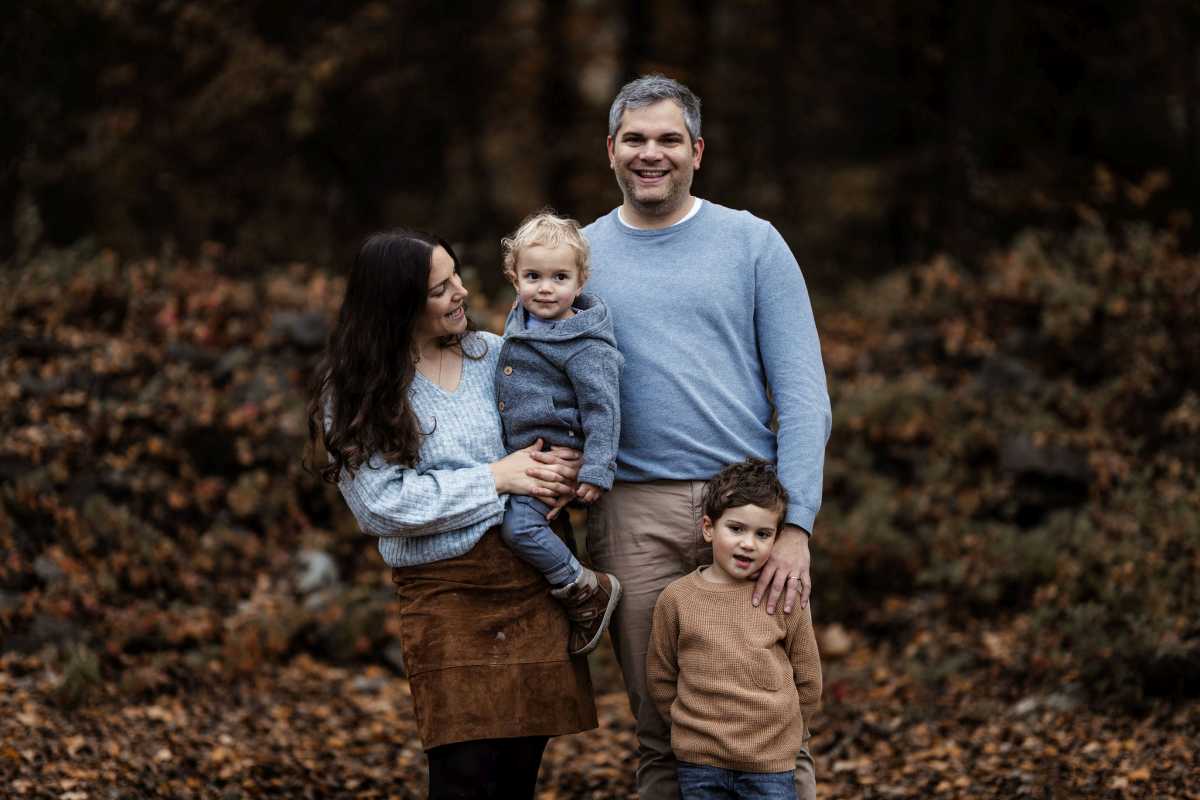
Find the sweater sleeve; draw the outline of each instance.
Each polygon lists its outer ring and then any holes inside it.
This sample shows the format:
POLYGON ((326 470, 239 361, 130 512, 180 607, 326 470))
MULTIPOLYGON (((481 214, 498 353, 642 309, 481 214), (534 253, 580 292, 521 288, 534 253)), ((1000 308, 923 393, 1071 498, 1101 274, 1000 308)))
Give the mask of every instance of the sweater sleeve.
POLYGON ((797 609, 790 615, 786 641, 788 655, 792 668, 802 714, 806 728, 819 705, 822 693, 822 673, 819 652, 811 617, 811 608, 807 607, 803 609, 797 609))
POLYGON ((780 478, 791 498, 785 520, 811 533, 821 503, 824 451, 831 429, 832 417, 819 341, 810 299, 799 266, 783 238, 773 226, 767 225, 767 232, 756 264, 755 325, 762 360, 778 418, 777 445, 780 478))
POLYGON ((619 382, 622 357, 616 349, 606 344, 597 344, 585 348, 570 358, 563 366, 576 394, 584 436, 583 458, 578 480, 608 490, 613 485, 620 428, 620 405, 619 382))
POLYGON ((664 591, 659 597, 654 610, 650 639, 647 653, 646 676, 647 692, 664 720, 671 721, 671 708, 677 695, 678 664, 677 653, 679 620, 676 606, 670 593, 664 591))
POLYGON ((488 465, 421 472, 396 465, 373 461, 358 469, 352 478, 343 473, 339 489, 363 532, 377 536, 421 536, 459 530, 492 518, 498 523, 504 514, 505 496, 497 494, 494 480, 488 465))

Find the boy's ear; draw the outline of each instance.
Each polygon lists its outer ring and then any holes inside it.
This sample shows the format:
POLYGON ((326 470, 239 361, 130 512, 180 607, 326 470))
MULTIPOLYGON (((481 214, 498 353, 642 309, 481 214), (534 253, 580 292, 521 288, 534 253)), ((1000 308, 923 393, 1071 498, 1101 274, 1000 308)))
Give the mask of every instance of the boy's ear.
POLYGON ((706 515, 702 516, 701 524, 702 536, 706 542, 711 543, 713 539, 713 521, 706 515))

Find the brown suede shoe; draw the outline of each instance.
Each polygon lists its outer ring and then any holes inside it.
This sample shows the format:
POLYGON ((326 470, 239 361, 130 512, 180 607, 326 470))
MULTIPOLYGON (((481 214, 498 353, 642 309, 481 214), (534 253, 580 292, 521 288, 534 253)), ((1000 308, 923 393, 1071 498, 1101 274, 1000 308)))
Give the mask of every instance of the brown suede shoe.
POLYGON ((569 655, 586 655, 597 647, 610 622, 621 595, 621 585, 614 575, 606 573, 598 573, 585 567, 576 581, 563 587, 551 590, 551 594, 564 605, 571 627, 568 645, 569 655))

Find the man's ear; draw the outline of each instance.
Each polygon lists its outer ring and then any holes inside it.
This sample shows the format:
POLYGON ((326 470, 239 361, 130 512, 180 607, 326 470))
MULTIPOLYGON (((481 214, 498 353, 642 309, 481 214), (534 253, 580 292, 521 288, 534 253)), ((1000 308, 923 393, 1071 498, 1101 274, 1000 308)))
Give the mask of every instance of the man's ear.
POLYGON ((706 515, 702 517, 701 524, 702 536, 706 542, 711 543, 713 539, 714 532, 713 527, 713 521, 706 515))
POLYGON ((705 143, 703 137, 697 137, 693 144, 693 169, 696 170, 700 169, 702 157, 704 150, 705 143))
POLYGON ((614 139, 611 135, 606 137, 606 148, 609 161, 610 169, 615 169, 614 139))

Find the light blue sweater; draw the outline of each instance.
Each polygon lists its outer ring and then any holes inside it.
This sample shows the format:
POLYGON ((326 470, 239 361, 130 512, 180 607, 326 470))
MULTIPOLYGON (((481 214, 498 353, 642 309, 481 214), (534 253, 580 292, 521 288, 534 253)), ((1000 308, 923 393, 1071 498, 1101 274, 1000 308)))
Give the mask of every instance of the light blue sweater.
POLYGON ((488 465, 506 456, 495 398, 494 376, 503 340, 492 333, 480 332, 464 339, 464 347, 469 354, 487 353, 480 359, 464 358, 460 383, 454 392, 447 392, 418 373, 410 387, 409 398, 424 435, 416 466, 410 468, 386 463, 376 457, 349 478, 343 475, 338 487, 363 532, 380 537, 378 550, 389 566, 411 566, 452 558, 470 551, 488 529, 502 521, 507 495, 497 494, 494 479, 488 465))
POLYGON ((616 209, 583 229, 591 248, 592 273, 587 288, 605 301, 613 318, 618 347, 626 360, 621 382, 621 431, 616 476, 619 481, 707 480, 725 465, 752 456, 778 462, 780 478, 792 497, 785 521, 811 531, 821 503, 824 450, 831 429, 831 412, 817 332, 806 286, 795 258, 779 233, 765 220, 706 201, 694 217, 667 229, 637 230, 620 223, 616 209), (771 429, 772 397, 778 412, 778 433, 771 429))

